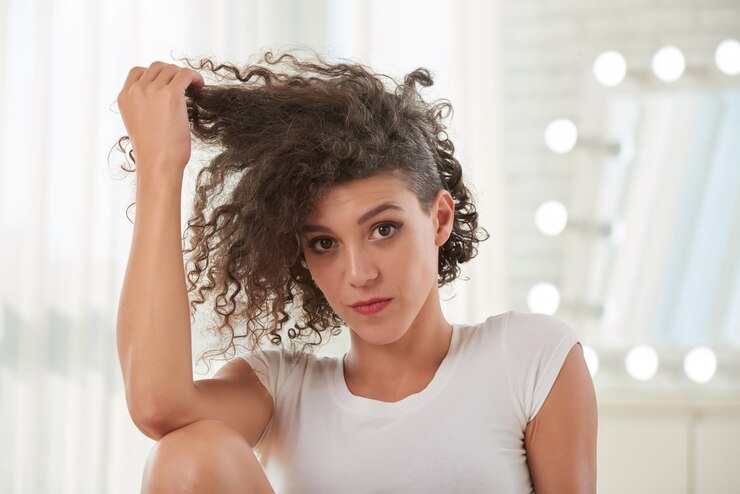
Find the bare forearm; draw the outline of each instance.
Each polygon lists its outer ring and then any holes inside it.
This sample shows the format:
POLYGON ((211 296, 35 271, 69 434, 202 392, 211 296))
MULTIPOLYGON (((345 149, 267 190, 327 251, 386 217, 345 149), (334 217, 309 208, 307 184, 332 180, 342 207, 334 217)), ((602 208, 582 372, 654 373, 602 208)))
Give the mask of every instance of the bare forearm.
POLYGON ((136 213, 132 244, 119 302, 117 322, 117 345, 123 375, 128 406, 134 420, 150 420, 180 405, 194 392, 189 309, 183 262, 180 217, 182 173, 172 172, 137 176, 136 213))

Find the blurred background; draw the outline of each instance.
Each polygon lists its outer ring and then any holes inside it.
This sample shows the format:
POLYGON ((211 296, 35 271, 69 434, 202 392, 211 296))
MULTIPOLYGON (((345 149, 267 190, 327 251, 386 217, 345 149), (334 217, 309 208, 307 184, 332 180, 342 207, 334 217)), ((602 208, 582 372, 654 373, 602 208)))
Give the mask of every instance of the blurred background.
MULTIPOLYGON (((133 230, 124 210, 134 199, 134 178, 120 169, 126 157, 110 150, 125 131, 115 100, 131 67, 205 56, 244 65, 265 49, 314 48, 330 58, 350 58, 399 79, 418 66, 429 68, 436 83, 422 92, 428 100, 448 98, 454 107, 448 131, 479 204, 481 223, 492 235, 463 273, 466 278, 443 290, 444 310, 451 322, 472 323, 508 310, 548 313, 569 323, 581 336, 599 400, 598 489, 600 493, 740 494, 740 107, 740 0, 626 0, 619 2, 573 0, 465 1, 442 0, 62 1, 0 0, 0 493, 138 493, 144 462, 154 442, 135 429, 127 410, 115 342, 116 312, 133 230)), ((188 167, 183 192, 183 229, 188 215, 195 171, 208 160, 207 150, 196 150, 188 167)), ((320 352, 341 355, 350 345, 345 331, 320 352)), ((192 332, 194 362, 208 342, 196 323, 192 332)), ((194 379, 209 377, 216 369, 194 366, 194 379)))

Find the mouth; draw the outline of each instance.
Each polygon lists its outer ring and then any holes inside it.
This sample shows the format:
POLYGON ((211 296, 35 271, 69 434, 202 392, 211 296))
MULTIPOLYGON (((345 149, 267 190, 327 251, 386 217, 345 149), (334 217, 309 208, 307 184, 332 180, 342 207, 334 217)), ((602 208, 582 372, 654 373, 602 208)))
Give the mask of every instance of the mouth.
POLYGON ((363 315, 370 315, 378 313, 386 308, 390 303, 393 299, 374 299, 367 302, 362 303, 353 305, 352 308, 357 312, 363 315))

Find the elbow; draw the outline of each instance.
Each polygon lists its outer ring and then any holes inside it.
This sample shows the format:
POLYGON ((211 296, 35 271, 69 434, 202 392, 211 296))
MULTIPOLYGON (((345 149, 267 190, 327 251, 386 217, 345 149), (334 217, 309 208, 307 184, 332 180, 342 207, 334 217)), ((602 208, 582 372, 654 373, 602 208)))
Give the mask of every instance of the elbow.
POLYGON ((154 408, 145 406, 129 406, 129 414, 136 428, 140 430, 142 434, 151 439, 158 441, 168 433, 166 429, 165 420, 163 420, 162 415, 157 413, 154 408))
POLYGON ((168 419, 168 414, 162 412, 159 407, 148 404, 138 404, 134 405, 129 405, 129 413, 134 424, 143 434, 153 440, 158 441, 165 435, 173 430, 168 419))
POLYGON ((136 394, 127 391, 126 396, 129 413, 136 427, 146 436, 157 441, 167 434, 195 420, 193 408, 193 396, 185 394, 140 393, 136 394))

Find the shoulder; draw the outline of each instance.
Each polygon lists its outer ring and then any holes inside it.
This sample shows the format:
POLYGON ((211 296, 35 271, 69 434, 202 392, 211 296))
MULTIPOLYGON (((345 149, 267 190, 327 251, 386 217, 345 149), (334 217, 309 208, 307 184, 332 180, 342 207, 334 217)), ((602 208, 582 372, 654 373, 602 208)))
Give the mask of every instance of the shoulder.
POLYGON ((507 327, 509 331, 514 331, 525 334, 551 334, 562 335, 571 333, 575 334, 575 332, 569 323, 557 317, 548 314, 540 313, 533 313, 521 312, 512 310, 508 312, 507 327))
POLYGON ((561 319, 554 316, 542 313, 538 313, 522 312, 514 310, 488 316, 484 321, 469 326, 487 328, 497 328, 501 330, 512 328, 516 331, 522 333, 527 333, 558 332, 562 333, 573 332, 573 330, 569 323, 561 319))
POLYGON ((526 355, 537 356, 539 349, 547 353, 553 351, 555 346, 562 345, 571 348, 575 343, 580 341, 580 337, 570 324, 559 318, 543 313, 528 313, 512 310, 487 317, 484 321, 471 325, 460 325, 466 328, 465 334, 467 339, 484 338, 491 337, 497 340, 507 354, 518 354, 525 359, 526 355))
POLYGON ((519 405, 520 419, 524 425, 536 415, 548 394, 566 359, 580 339, 577 332, 565 321, 550 315, 539 313, 526 313, 511 311, 503 333, 504 351, 504 359, 514 398, 519 405))
POLYGON ((570 324, 559 318, 544 313, 524 313, 511 310, 505 328, 505 338, 507 351, 523 351, 530 353, 537 348, 553 350, 553 347, 560 345, 568 345, 568 348, 572 347, 576 342, 580 341, 579 335, 570 324))
POLYGON ((267 389, 275 396, 287 385, 297 380, 301 381, 305 373, 308 362, 316 357, 309 355, 305 355, 295 351, 291 351, 279 346, 260 348, 255 351, 247 352, 240 355, 253 369, 267 389))

